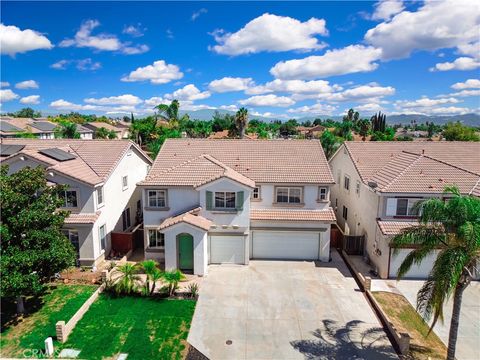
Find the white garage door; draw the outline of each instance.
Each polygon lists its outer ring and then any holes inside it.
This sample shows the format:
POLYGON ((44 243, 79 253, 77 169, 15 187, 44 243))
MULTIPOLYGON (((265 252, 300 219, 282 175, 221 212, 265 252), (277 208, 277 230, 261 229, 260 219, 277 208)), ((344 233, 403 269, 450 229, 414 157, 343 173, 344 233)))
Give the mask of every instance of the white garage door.
POLYGON ((319 247, 320 237, 318 232, 277 231, 253 231, 252 240, 253 244, 252 246, 253 258, 264 259, 281 259, 304 260, 315 260, 319 258, 319 247))
POLYGON ((245 244, 243 236, 210 236, 210 263, 218 264, 221 263, 225 263, 244 264, 245 256, 245 244))

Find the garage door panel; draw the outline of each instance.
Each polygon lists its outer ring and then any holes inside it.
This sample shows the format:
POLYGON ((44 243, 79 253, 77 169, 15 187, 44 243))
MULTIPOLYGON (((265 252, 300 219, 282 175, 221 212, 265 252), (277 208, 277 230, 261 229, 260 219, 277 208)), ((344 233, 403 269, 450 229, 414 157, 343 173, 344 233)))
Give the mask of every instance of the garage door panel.
POLYGON ((304 260, 317 260, 319 257, 319 232, 281 231, 254 231, 252 241, 252 254, 253 258, 264 259, 281 259, 304 260))
POLYGON ((225 263, 244 264, 245 256, 245 241, 243 236, 210 236, 210 263, 216 264, 225 263))

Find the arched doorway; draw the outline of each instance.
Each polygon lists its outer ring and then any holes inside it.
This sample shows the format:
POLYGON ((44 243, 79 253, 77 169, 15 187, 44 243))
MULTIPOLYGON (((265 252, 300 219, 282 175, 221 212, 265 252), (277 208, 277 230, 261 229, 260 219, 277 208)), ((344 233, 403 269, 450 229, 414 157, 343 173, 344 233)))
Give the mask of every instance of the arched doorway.
POLYGON ((194 267, 193 250, 193 236, 187 233, 184 233, 177 235, 177 250, 178 268, 183 271, 193 271, 194 267))

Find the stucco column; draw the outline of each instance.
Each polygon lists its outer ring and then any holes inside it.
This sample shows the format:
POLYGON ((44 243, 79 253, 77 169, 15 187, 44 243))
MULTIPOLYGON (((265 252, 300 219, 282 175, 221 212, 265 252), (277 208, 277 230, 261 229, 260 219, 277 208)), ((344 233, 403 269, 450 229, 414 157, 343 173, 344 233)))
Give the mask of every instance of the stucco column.
POLYGON ((168 270, 176 269, 177 267, 177 252, 176 245, 177 247, 175 233, 171 232, 166 232, 165 237, 165 269, 168 270))

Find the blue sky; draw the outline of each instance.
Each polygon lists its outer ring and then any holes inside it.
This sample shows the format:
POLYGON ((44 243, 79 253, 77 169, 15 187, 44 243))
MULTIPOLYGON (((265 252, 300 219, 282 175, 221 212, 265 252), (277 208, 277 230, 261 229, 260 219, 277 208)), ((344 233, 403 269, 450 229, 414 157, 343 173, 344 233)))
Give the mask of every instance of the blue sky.
POLYGON ((75 111, 113 115, 126 113, 149 114, 155 104, 179 98, 183 109, 220 108, 234 110, 244 105, 252 113, 274 118, 285 118, 318 115, 339 115, 352 106, 367 116, 378 110, 394 113, 412 113, 446 115, 479 112, 480 81, 479 77, 480 57, 479 32, 480 6, 473 0, 450 0, 425 3, 388 0, 381 2, 223 2, 3 2, 0 33, 1 59, 1 112, 14 111, 27 105, 46 113, 75 111))

